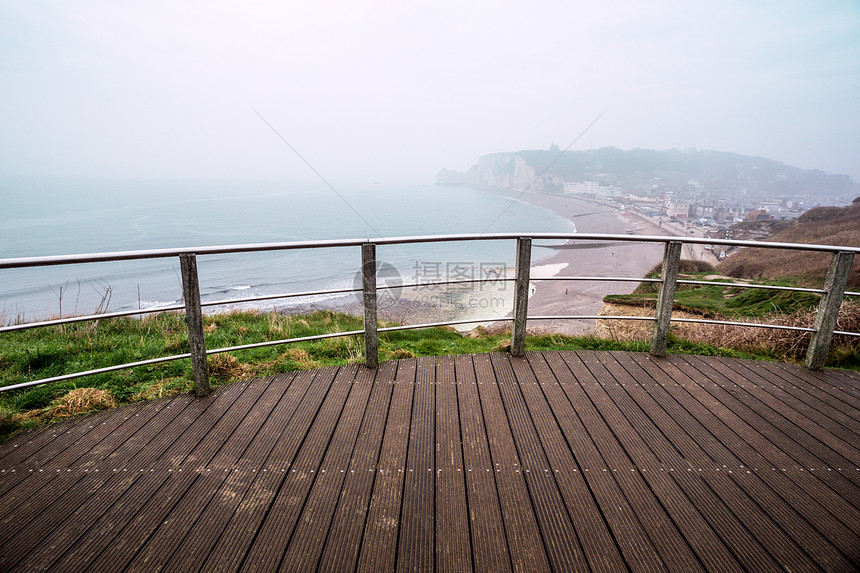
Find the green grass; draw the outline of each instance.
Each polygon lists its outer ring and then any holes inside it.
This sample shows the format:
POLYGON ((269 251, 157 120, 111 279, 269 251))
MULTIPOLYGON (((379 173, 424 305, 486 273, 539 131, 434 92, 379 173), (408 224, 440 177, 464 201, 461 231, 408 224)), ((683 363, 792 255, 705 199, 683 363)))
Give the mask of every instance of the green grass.
MULTIPOLYGON (((729 318, 752 318, 778 314, 788 314, 817 308, 820 297, 813 293, 753 288, 732 287, 709 285, 696 285, 678 284, 676 289, 675 308, 708 316, 721 316, 729 318)), ((656 303, 657 289, 656 283, 643 283, 633 293, 624 295, 608 295, 604 298, 605 302, 621 304, 631 304, 652 306, 656 303)), ((775 280, 757 279, 755 283, 770 286, 793 286, 797 284, 787 280, 775 280)), ((709 272, 679 274, 679 279, 690 280, 706 280, 709 272)), ((659 275, 650 272, 648 278, 659 275)), ((718 282, 733 282, 722 280, 718 282)))
MULTIPOLYGON (((188 346, 184 315, 164 313, 143 319, 123 318, 13 332, 0 335, 0 386, 187 352, 188 346)), ((193 388, 190 360, 185 359, 37 386, 0 394, 0 439, 21 428, 50 421, 58 400, 76 388, 95 388, 109 391, 121 404, 189 391, 193 388)), ((209 356, 210 382, 221 384, 244 378, 363 361, 363 344, 359 335, 246 350, 209 356)), ((364 319, 330 311, 319 311, 306 316, 286 316, 273 313, 230 313, 204 317, 207 348, 217 348, 278 339, 295 338, 362 329, 364 319)), ((447 327, 385 333, 379 335, 379 357, 381 361, 407 357, 493 352, 507 349, 509 333, 466 337, 447 327)), ((648 351, 644 342, 618 342, 590 337, 570 337, 558 335, 530 336, 525 343, 528 350, 553 350, 578 349, 648 351)), ((754 357, 748 354, 672 339, 668 351, 739 357, 754 357)))
MULTIPOLYGON (((674 309, 718 320, 756 321, 797 326, 811 326, 821 297, 813 293, 727 286, 678 284, 673 305, 674 309)), ((779 360, 803 360, 807 342, 800 342, 795 338, 786 338, 785 331, 741 328, 739 333, 724 344, 737 349, 745 349, 763 357, 779 360)), ((860 369, 860 347, 855 340, 836 336, 827 358, 827 367, 860 369)), ((653 283, 643 283, 630 294, 605 296, 604 301, 609 303, 656 307, 657 285, 653 283)), ((857 332, 860 316, 857 296, 847 297, 840 319, 841 330, 857 332)), ((718 281, 707 278, 713 271, 690 268, 684 269, 682 260, 682 271, 678 279, 718 281)), ((755 284, 774 286, 794 286, 802 283, 797 279, 761 279, 755 279, 755 284)), ((660 277, 660 266, 648 273, 647 278, 660 277)), ((737 282, 720 278, 718 282, 737 282)))

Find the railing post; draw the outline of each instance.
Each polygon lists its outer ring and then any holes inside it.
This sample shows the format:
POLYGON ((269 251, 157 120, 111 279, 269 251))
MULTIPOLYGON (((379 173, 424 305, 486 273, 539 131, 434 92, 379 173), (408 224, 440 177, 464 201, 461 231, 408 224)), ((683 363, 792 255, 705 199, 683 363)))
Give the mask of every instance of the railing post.
POLYGON ((195 390, 195 395, 200 398, 209 394, 210 389, 206 351, 202 320, 202 313, 196 259, 195 254, 180 254, 180 263, 188 333, 195 390))
POLYGON ((363 290, 364 326, 365 364, 367 368, 376 368, 378 364, 377 302, 376 267, 376 244, 367 242, 362 245, 362 274, 363 290))
POLYGON ((528 237, 519 237, 517 241, 517 254, 515 270, 515 283, 511 348, 510 352, 514 356, 522 356, 524 352, 527 322, 530 275, 530 263, 532 239, 528 237))
POLYGON ((832 339, 843 298, 854 256, 852 252, 842 252, 834 253, 824 287, 825 292, 819 304, 814 327, 815 331, 812 336, 807 352, 805 363, 806 367, 813 370, 820 370, 824 366, 832 339))
POLYGON ((682 243, 677 241, 668 241, 665 246, 662 270, 662 282, 660 283, 656 305, 656 320, 652 334, 650 349, 652 355, 661 357, 666 355, 666 351, 672 311, 682 248, 682 243))

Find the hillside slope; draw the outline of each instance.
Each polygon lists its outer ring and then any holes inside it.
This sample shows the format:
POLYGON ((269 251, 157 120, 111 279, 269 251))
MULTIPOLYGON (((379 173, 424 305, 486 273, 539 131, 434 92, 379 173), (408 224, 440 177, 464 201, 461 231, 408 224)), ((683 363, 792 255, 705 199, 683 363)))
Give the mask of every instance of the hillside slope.
POLYGON ((761 157, 751 157, 733 153, 702 150, 655 150, 641 149, 623 150, 611 147, 584 151, 532 150, 495 153, 482 156, 469 170, 462 172, 443 169, 437 175, 437 184, 509 188, 524 191, 538 192, 556 189, 560 181, 593 181, 609 185, 619 185, 630 191, 640 187, 649 188, 655 184, 693 190, 698 186, 708 192, 717 192, 721 195, 736 193, 766 198, 800 195, 814 197, 813 203, 844 202, 860 193, 860 186, 847 175, 832 175, 819 170, 805 170, 761 157))
MULTIPOLYGON (((799 251, 752 249, 744 249, 733 254, 717 267, 721 273, 732 277, 800 278, 807 284, 821 285, 829 267, 831 255, 799 251)), ((847 207, 820 207, 812 209, 800 216, 796 221, 767 240, 778 242, 821 244, 860 247, 860 196, 847 207)), ((860 286, 860 257, 856 257, 849 279, 849 287, 855 289, 860 286)))

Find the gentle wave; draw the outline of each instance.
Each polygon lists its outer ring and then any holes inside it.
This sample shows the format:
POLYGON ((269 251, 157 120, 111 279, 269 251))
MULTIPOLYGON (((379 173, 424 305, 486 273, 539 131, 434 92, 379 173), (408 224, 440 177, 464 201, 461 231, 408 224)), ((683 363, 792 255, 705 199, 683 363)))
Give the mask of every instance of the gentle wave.
MULTIPOLYGON (((479 232, 501 211, 506 214, 489 232, 569 231, 571 222, 548 211, 519 202, 509 208, 511 199, 464 188, 421 186, 347 188, 341 190, 347 199, 360 204, 362 216, 372 224, 374 232, 323 185, 245 182, 35 180, 31 182, 0 180, 4 194, 4 208, 0 213, 0 257, 31 256, 300 240, 479 232)), ((175 305, 182 295, 178 259, 158 259, 0 271, 0 312, 23 313, 30 319, 59 313, 89 313, 100 304, 110 288, 110 311, 131 310, 144 306, 175 305)), ((201 295, 206 300, 352 287, 362 262, 358 248, 322 248, 314 250, 201 256, 198 261, 201 295)), ((384 246, 378 249, 377 258, 395 266, 406 283, 423 277, 415 276, 434 266, 496 264, 509 267, 514 262, 513 242, 495 242, 384 246)), ((340 294, 242 304, 270 307, 323 301, 340 294)))

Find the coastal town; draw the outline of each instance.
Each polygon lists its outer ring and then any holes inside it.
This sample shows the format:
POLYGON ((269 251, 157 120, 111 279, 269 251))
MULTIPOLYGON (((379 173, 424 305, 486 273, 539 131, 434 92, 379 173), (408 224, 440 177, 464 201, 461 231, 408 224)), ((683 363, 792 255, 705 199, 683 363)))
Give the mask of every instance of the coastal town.
MULTIPOLYGON (((808 197, 799 197, 755 200, 749 197, 726 198, 722 197, 714 198, 712 194, 698 193, 655 185, 652 189, 627 192, 616 186, 602 186, 592 182, 565 182, 563 195, 606 205, 619 210, 623 215, 635 214, 674 234, 722 239, 758 240, 770 237, 779 226, 778 222, 791 221, 813 206, 818 206, 808 197)), ((714 263, 726 258, 735 248, 710 245, 705 245, 703 249, 696 249, 696 253, 691 252, 691 257, 714 263)), ((638 229, 634 226, 627 229, 627 234, 638 234, 638 229)), ((688 184, 695 188, 699 183, 691 180, 688 184)))
MULTIPOLYGON (((485 190, 504 190, 522 197, 541 195, 572 198, 605 205, 622 214, 635 215, 672 234, 738 240, 761 240, 773 235, 809 209, 820 206, 846 206, 860 194, 860 187, 849 176, 828 174, 818 170, 805 170, 768 159, 721 152, 690 149, 661 151, 643 149, 623 150, 612 147, 583 151, 562 151, 554 144, 547 149, 486 154, 464 172, 442 169, 437 176, 438 185, 464 185, 485 190)), ((709 245, 689 256, 715 263, 729 255, 732 249, 709 245)), ((640 226, 632 225, 626 230, 630 234, 639 234, 640 226)))

